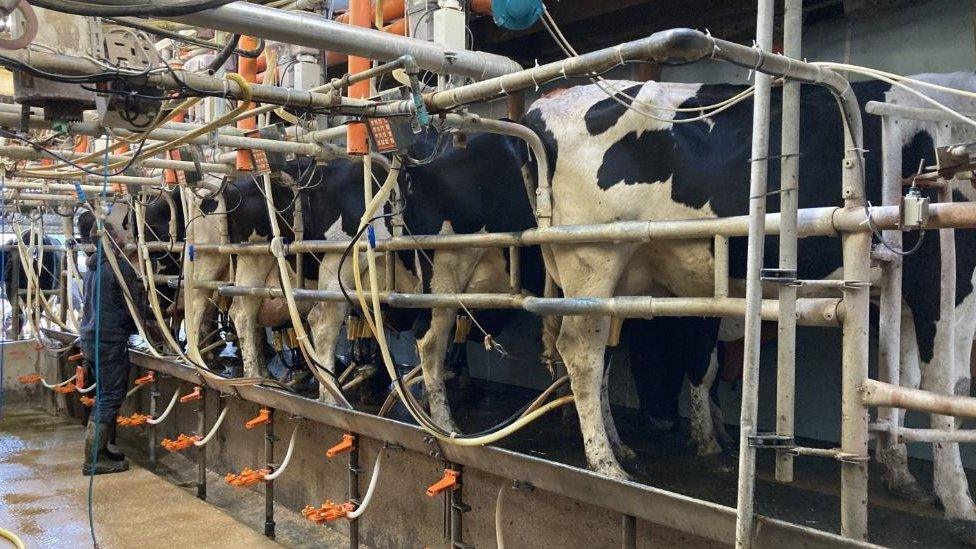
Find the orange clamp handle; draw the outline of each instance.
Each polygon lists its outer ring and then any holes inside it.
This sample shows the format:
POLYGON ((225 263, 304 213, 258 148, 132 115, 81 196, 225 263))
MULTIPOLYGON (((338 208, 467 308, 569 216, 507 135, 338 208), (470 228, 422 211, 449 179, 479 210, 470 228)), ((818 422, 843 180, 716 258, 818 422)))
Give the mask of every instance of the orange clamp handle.
POLYGON ((309 520, 318 524, 339 519, 344 518, 351 512, 355 510, 355 504, 348 502, 340 504, 327 500, 321 507, 306 506, 301 512, 304 517, 309 520))
POLYGON ((167 438, 162 439, 161 444, 164 448, 171 452, 179 452, 194 445, 193 444, 201 438, 197 436, 193 436, 181 433, 175 440, 167 438))
POLYGON ((75 392, 77 386, 70 384, 68 385, 53 387, 53 391, 60 394, 69 394, 75 392))
POLYGON ((445 469, 443 477, 435 483, 428 487, 426 491, 427 496, 432 497, 445 491, 452 491, 460 485, 460 474, 458 471, 450 469, 445 469))
POLYGON ((84 353, 80 352, 79 353, 69 356, 67 360, 69 362, 81 361, 84 357, 84 353))
POLYGON ((86 374, 86 369, 82 365, 76 367, 75 382, 74 386, 78 389, 83 389, 86 387, 85 382, 86 374))
POLYGON ((86 395, 81 395, 79 398, 80 403, 86 407, 91 407, 94 405, 94 401, 95 399, 86 395))
POLYGON ((261 408, 257 416, 253 418, 245 423, 245 428, 251 429, 271 422, 270 414, 270 410, 266 408, 261 408))
POLYGON ((270 469, 265 469, 253 470, 249 468, 245 468, 238 474, 229 473, 225 477, 225 481, 234 486, 241 487, 245 487, 264 481, 264 476, 270 473, 270 469))
POLYGON ((138 378, 134 381, 134 385, 140 386, 154 381, 156 380, 155 371, 150 371, 145 375, 138 378))
POLYGON ((117 423, 119 426, 132 427, 140 426, 146 424, 150 416, 143 414, 135 413, 130 416, 118 416, 117 423))
POLYGON ((33 384, 40 383, 41 379, 40 375, 36 373, 32 374, 24 375, 18 377, 18 381, 23 384, 33 384))
POLYGON ((341 441, 327 450, 326 456, 330 459, 339 454, 353 450, 355 447, 356 436, 348 433, 343 435, 343 436, 341 441))
POLYGON ((195 386, 193 391, 190 393, 179 398, 179 403, 187 403, 192 401, 201 400, 203 396, 202 393, 202 388, 199 386, 195 386))

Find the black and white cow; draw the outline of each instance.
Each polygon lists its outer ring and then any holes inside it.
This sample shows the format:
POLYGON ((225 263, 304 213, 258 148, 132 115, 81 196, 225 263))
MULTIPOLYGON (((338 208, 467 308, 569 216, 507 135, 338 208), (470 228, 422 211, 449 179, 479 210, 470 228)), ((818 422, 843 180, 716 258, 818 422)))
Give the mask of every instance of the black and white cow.
MULTIPOLYGON (((2 281, 4 296, 10 303, 10 314, 20 315, 21 319, 20 325, 24 327, 24 312, 19 306, 17 296, 28 289, 29 277, 24 268, 23 261, 17 248, 17 237, 8 240, 4 245, 11 247, 10 251, 0 249, 0 260, 2 281)), ((31 255, 26 262, 31 266, 31 270, 36 274, 41 292, 60 289, 60 274, 63 267, 62 254, 51 250, 40 252, 32 246, 32 235, 30 230, 24 230, 20 236, 20 240, 31 255)), ((59 242, 53 238, 45 235, 40 239, 40 245, 49 246, 58 246, 59 242)), ((16 338, 20 334, 11 334, 16 338)))
MULTIPOLYGON (((527 151, 516 138, 484 133, 469 135, 464 147, 455 147, 450 136, 424 135, 410 150, 411 156, 425 161, 406 164, 398 181, 404 231, 408 235, 513 231, 529 228, 535 224, 526 189, 527 151)), ((295 202, 291 187, 298 188, 303 217, 303 238, 311 240, 351 241, 364 211, 362 162, 339 158, 319 166, 306 160, 292 163, 274 186, 272 199, 282 218, 280 224, 285 240, 293 236, 290 228, 295 202)), ((509 291, 507 253, 497 249, 466 249, 399 253, 393 266, 385 265, 385 257, 379 256, 379 269, 394 268, 397 290, 448 293, 509 291)), ((444 388, 444 363, 458 308, 445 308, 407 314, 415 330, 432 417, 445 428, 454 428, 444 388)), ((263 192, 249 176, 233 182, 223 193, 222 203, 233 211, 227 221, 228 242, 269 241, 271 234, 263 192)), ((314 348, 328 370, 334 370, 334 356, 339 330, 349 310, 348 303, 319 302, 312 306, 308 316, 314 348)), ((263 363, 254 322, 262 300, 258 298, 235 298, 230 313, 240 335, 246 375, 260 374, 263 363)), ((352 261, 340 265, 340 254, 324 254, 304 261, 306 280, 323 290, 339 290, 340 276, 345 289, 353 288, 352 261)), ((264 285, 275 259, 265 255, 241 255, 236 262, 235 283, 242 286, 264 285)), ((528 281, 543 281, 541 257, 537 250, 524 253, 519 264, 524 272, 536 272, 537 276, 526 276, 525 290, 542 292, 528 281)), ((374 179, 381 182, 386 177, 385 169, 374 161, 374 179)))
MULTIPOLYGON (((553 224, 586 224, 628 220, 681 220, 743 215, 748 213, 752 101, 748 100, 707 121, 679 124, 658 121, 623 106, 593 84, 561 90, 537 101, 523 119, 545 141, 553 168, 553 224)), ((957 394, 969 394, 969 358, 976 315, 976 298, 972 293, 976 251, 976 233, 956 231, 957 259, 956 329, 952 334, 939 329, 939 236, 928 235, 919 252, 904 259, 903 382, 930 388, 952 386, 957 394), (936 355, 938 338, 953 338, 955 361, 936 355)), ((666 240, 637 244, 551 246, 550 272, 567 296, 609 297, 614 295, 711 296, 713 289, 713 257, 711 242, 666 240)), ((624 478, 613 448, 619 439, 601 416, 600 395, 609 318, 576 316, 564 318, 557 346, 569 369, 590 467, 607 475, 624 478)), ((835 100, 821 87, 803 86, 801 108, 800 208, 842 205, 840 185, 844 144, 842 127, 835 100)), ((646 103, 672 108, 705 106, 726 99, 743 90, 741 86, 657 83, 615 82, 615 86, 646 103)), ((976 520, 956 444, 936 444, 935 450, 935 489, 951 518, 976 520)), ((805 280, 835 276, 842 265, 840 241, 824 237, 800 240, 798 275, 805 280)), ((933 164, 933 124, 902 121, 903 171, 906 176, 915 172, 921 159, 933 164)), ((880 205, 881 138, 878 118, 864 116, 868 200, 880 205)), ((903 457, 885 461, 886 477, 896 490, 917 493, 916 481, 908 471, 903 457)), ((745 278, 745 238, 730 242, 731 277, 745 278)), ((883 101, 887 85, 872 82, 853 85, 861 105, 871 100, 883 101)), ((769 156, 779 155, 780 105, 778 90, 774 90, 769 156)), ((976 88, 973 73, 923 77, 970 90, 976 88)), ((766 265, 777 265, 778 252, 775 237, 767 238, 766 265)), ((769 162, 770 191, 779 188, 779 162, 769 162)), ((959 185, 952 191, 956 201, 973 199, 973 189, 959 185)), ((778 195, 774 191, 768 199, 769 211, 779 211, 778 195)), ((655 109, 655 118, 673 119, 674 110, 655 109)), ((967 113, 974 110, 953 99, 954 106, 967 113)), ((906 235, 906 248, 914 244, 915 235, 906 235)), ((904 93, 899 102, 912 103, 904 93)), ((671 345, 668 337, 659 344, 671 345)))

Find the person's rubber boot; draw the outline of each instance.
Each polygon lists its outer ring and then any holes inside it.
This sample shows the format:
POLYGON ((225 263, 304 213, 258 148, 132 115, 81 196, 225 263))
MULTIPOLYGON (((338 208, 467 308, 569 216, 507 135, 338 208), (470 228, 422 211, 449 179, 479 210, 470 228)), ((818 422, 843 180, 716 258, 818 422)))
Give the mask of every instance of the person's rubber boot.
POLYGON ((126 471, 129 467, 127 460, 115 461, 109 458, 106 452, 109 436, 109 427, 107 423, 101 423, 90 421, 87 425, 85 447, 85 459, 83 467, 83 476, 117 473, 126 471), (92 459, 93 453, 95 456, 94 463, 92 459))
POLYGON ((117 424, 114 417, 111 422, 108 423, 108 443, 106 449, 106 454, 111 460, 119 462, 125 461, 126 457, 122 449, 118 447, 116 443, 117 431, 117 424))

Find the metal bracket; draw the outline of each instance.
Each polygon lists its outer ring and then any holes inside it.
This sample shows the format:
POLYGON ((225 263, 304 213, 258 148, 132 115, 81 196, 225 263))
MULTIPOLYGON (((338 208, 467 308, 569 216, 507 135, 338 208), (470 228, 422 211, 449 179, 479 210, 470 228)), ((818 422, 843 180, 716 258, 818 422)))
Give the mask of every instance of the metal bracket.
POLYGON ((772 433, 761 433, 748 437, 748 446, 761 449, 788 449, 796 446, 794 437, 772 433))
POLYGON ((761 271, 761 280, 764 282, 769 282, 777 284, 791 284, 797 281, 797 273, 795 269, 763 268, 761 271))
POLYGON ((534 485, 527 481, 513 480, 512 489, 516 490, 520 490, 530 492, 535 489, 534 485))

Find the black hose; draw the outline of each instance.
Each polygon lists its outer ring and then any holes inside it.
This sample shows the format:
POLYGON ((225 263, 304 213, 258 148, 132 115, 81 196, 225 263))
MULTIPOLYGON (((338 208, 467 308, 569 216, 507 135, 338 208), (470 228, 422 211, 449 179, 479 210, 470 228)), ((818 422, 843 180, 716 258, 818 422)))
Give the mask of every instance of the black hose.
POLYGON ((236 0, 195 0, 179 3, 167 3, 151 2, 136 4, 112 5, 85 2, 74 0, 29 0, 32 5, 42 8, 81 16, 98 17, 136 16, 147 17, 169 17, 189 15, 201 11, 216 8, 230 3, 236 0))
POLYGON ((212 73, 217 72, 229 59, 236 49, 241 37, 241 34, 234 34, 224 47, 218 52, 216 56, 208 65, 205 72, 212 73))

